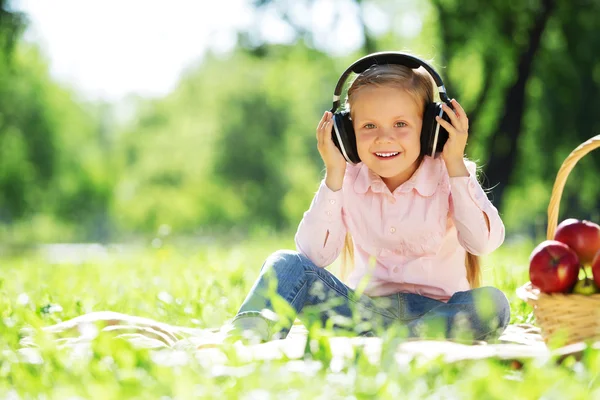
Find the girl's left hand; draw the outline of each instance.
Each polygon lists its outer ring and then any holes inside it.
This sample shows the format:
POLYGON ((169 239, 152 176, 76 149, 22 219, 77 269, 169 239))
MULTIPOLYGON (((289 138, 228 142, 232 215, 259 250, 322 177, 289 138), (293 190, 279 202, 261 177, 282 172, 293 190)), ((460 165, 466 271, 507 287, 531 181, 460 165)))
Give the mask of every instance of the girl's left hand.
POLYGON ((469 123, 466 113, 460 104, 455 99, 451 99, 451 103, 454 108, 454 110, 445 103, 442 104, 443 110, 449 117, 451 124, 439 117, 436 117, 437 122, 446 129, 449 135, 449 138, 443 148, 442 156, 447 166, 450 164, 452 165, 463 164, 465 148, 467 143, 469 123))

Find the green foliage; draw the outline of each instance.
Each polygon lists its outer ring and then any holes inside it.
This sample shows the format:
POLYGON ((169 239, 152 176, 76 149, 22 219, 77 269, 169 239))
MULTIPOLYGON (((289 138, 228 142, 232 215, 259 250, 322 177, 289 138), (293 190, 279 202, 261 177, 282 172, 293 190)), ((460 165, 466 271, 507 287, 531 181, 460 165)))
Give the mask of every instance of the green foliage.
MULTIPOLYGON (((567 154, 579 143, 600 132, 598 119, 600 70, 593 49, 598 47, 599 4, 566 3, 549 0, 526 2, 432 0, 418 5, 386 0, 355 1, 357 22, 362 30, 363 46, 354 54, 336 57, 315 48, 320 42, 302 13, 290 12, 289 4, 264 0, 253 2, 260 15, 274 13, 294 30, 295 43, 271 45, 252 28, 239 34, 238 46, 230 54, 205 54, 199 63, 190 65, 171 94, 155 99, 129 98, 127 118, 116 120, 119 105, 84 102, 72 89, 51 80, 46 59, 35 46, 22 42, 23 16, 4 12, 0 25, 0 190, 0 236, 11 241, 119 240, 130 235, 151 235, 164 225, 181 235, 236 229, 247 231, 266 228, 285 229, 294 228, 309 205, 324 170, 314 141, 315 126, 324 110, 330 108, 332 89, 339 75, 350 62, 369 51, 395 49, 412 51, 432 61, 442 74, 450 95, 460 99, 471 121, 468 155, 484 168, 483 182, 502 214, 509 232, 541 237, 547 223, 545 213, 556 172, 567 154), (377 30, 368 20, 369 10, 378 10, 389 19, 388 31, 377 30), (401 29, 408 15, 420 17, 422 26, 417 37, 401 29)), ((566 186, 561 207, 563 215, 598 220, 597 156, 592 153, 577 165, 566 186)), ((302 0, 295 9, 310 12, 318 5, 312 0, 302 0)))
POLYGON ((24 15, 18 12, 13 11, 10 7, 10 0, 0 0, 0 57, 8 58, 26 25, 26 20, 24 15))
POLYGON ((55 171, 54 132, 45 114, 48 110, 41 95, 43 84, 37 77, 40 71, 39 59, 30 53, 18 53, 16 62, 22 67, 17 68, 12 64, 0 65, 0 86, 2 91, 0 95, 0 109, 3 109, 0 140, 0 187, 4 188, 1 193, 0 208, 4 211, 3 219, 10 221, 21 217, 34 207, 34 204, 39 202, 41 194, 46 188, 55 171))
POLYGON ((272 47, 267 55, 258 58, 242 50, 221 58, 208 54, 204 62, 185 76, 176 90, 164 99, 141 102, 140 116, 121 137, 119 144, 123 171, 118 182, 114 212, 118 215, 123 230, 156 230, 160 225, 167 224, 179 232, 191 232, 205 225, 226 227, 260 224, 281 228, 298 221, 318 184, 320 164, 314 143, 314 130, 320 114, 326 108, 333 82, 331 60, 324 54, 304 48, 272 47))
MULTIPOLYGON (((571 150, 589 138, 600 133, 600 126, 594 110, 600 107, 597 62, 594 53, 587 50, 598 46, 598 36, 592 33, 598 26, 600 9, 597 3, 565 2, 546 0, 527 2, 491 2, 434 0, 438 21, 445 22, 436 26, 442 41, 440 51, 443 64, 448 65, 447 82, 453 95, 462 98, 471 121, 468 153, 483 165, 489 180, 484 182, 490 187, 495 204, 500 207, 509 231, 533 234, 543 230, 551 189, 560 166, 571 150), (512 96, 518 87, 524 88, 524 97, 512 96), (494 159, 503 161, 491 163, 494 159)), ((598 220, 598 189, 594 177, 599 167, 597 154, 591 154, 581 161, 569 179, 561 205, 561 219, 571 216, 598 220)))
MULTIPOLYGON (((0 64, 0 222, 18 224, 24 221, 45 216, 76 225, 64 232, 66 236, 53 238, 53 240, 71 240, 76 237, 100 239, 107 234, 101 228, 111 196, 112 178, 106 151, 99 139, 99 116, 93 115, 99 106, 86 105, 70 91, 53 82, 49 76, 47 64, 35 46, 20 43, 11 55, 11 59, 0 64)), ((33 227, 29 232, 30 240, 49 240, 33 227)))

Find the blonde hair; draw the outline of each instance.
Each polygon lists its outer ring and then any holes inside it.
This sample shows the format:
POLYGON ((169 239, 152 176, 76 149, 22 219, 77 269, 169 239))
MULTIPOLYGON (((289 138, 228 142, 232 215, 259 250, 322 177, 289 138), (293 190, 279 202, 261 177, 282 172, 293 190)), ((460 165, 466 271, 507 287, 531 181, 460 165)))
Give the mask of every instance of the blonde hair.
MULTIPOLYGON (((376 65, 357 75, 350 85, 347 92, 346 107, 352 115, 352 105, 354 97, 360 89, 369 86, 389 86, 399 88, 404 90, 413 96, 420 108, 420 112, 424 113, 426 105, 434 101, 434 83, 430 75, 422 68, 414 70, 403 65, 390 64, 376 65)), ((351 235, 347 233, 341 256, 340 279, 345 282, 354 264, 354 248, 351 235)), ((475 288, 481 286, 481 271, 479 257, 467 252, 465 257, 466 275, 471 288, 475 288)), ((419 166, 423 159, 425 153, 421 152, 418 160, 419 166)))
POLYGON ((348 88, 346 102, 346 108, 352 112, 351 106, 355 96, 362 88, 370 86, 380 86, 395 87, 407 91, 417 102, 420 108, 420 112, 423 113, 426 105, 434 101, 434 89, 433 80, 423 67, 415 70, 403 65, 393 64, 374 65, 357 76, 356 76, 348 88))

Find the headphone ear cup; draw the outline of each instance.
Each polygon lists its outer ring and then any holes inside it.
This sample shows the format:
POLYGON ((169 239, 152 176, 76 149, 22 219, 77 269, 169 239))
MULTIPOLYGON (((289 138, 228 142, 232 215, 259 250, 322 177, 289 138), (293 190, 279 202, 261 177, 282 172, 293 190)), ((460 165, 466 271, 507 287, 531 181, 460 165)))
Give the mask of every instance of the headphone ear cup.
POLYGON ((342 111, 334 114, 333 117, 334 125, 333 123, 332 138, 334 143, 347 161, 353 164, 357 164, 361 161, 357 151, 356 138, 349 111, 342 111))
MULTIPOLYGON (((449 138, 449 135, 446 129, 440 125, 439 128, 437 143, 435 153, 442 152, 444 147, 446 143, 449 138)), ((443 120, 451 124, 449 117, 442 109, 442 103, 437 103, 438 115, 441 115, 443 120)), ((436 125, 439 125, 435 119, 436 125)))
POLYGON ((420 139, 421 145, 421 155, 431 155, 432 151, 433 139, 435 129, 435 125, 438 125, 435 119, 437 106, 436 107, 436 103, 430 103, 426 105, 424 112, 420 139))
POLYGON ((427 105, 425 109, 421 134, 421 154, 431 156, 443 151, 443 148, 448 139, 449 135, 445 128, 438 124, 435 118, 437 116, 442 116, 443 119, 449 122, 449 118, 442 108, 442 104, 438 102, 434 102, 427 105))

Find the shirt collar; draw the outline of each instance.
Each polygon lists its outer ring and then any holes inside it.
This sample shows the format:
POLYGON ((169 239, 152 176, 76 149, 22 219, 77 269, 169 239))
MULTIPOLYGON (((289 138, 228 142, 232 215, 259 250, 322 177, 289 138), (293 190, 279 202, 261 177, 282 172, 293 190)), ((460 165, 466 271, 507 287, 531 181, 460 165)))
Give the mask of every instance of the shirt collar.
MULTIPOLYGON (((414 189, 423 196, 429 197, 434 194, 440 180, 442 171, 442 164, 441 160, 432 158, 429 156, 425 156, 421 164, 409 180, 400 185, 394 192, 397 193, 406 193, 414 189)), ((373 193, 384 193, 388 190, 385 184, 381 178, 373 172, 363 163, 360 167, 360 169, 354 184, 354 188, 355 192, 365 194, 370 187, 373 193)))

